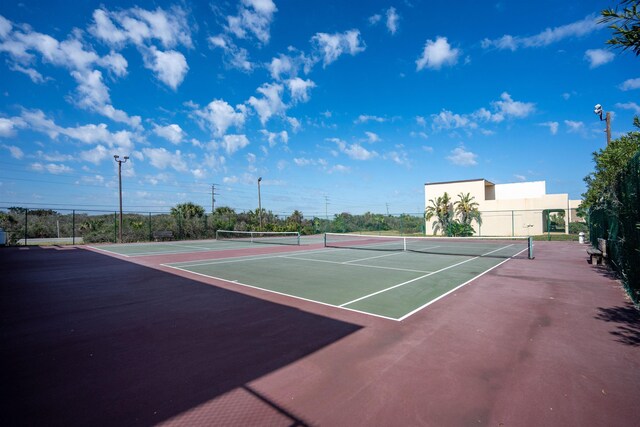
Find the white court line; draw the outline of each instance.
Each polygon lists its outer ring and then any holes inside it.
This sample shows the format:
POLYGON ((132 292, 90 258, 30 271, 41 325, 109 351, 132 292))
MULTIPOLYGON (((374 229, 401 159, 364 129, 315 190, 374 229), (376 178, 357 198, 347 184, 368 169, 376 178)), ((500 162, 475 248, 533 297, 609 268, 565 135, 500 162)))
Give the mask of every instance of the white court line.
POLYGON ((378 266, 362 264, 349 264, 354 261, 343 262, 306 258, 290 256, 280 256, 280 258, 284 258, 289 259, 306 261, 313 262, 325 263, 343 265, 355 267, 372 268, 400 271, 406 272, 425 273, 429 273, 429 271, 408 269, 403 268, 391 267, 378 266))
MULTIPOLYGON (((375 292, 356 299, 343 304, 340 307, 345 306, 391 290, 422 279, 457 266, 474 260, 480 258, 481 256, 476 256, 476 257, 465 260, 447 267, 441 269, 434 272, 429 273, 419 277, 375 292)), ((505 249, 514 245, 509 245, 484 254, 482 256, 485 256, 497 251, 505 249)))
MULTIPOLYGON (((253 256, 249 255, 230 258, 218 259, 202 260, 202 262, 197 262, 194 264, 189 264, 195 261, 189 261, 179 262, 167 264, 168 266, 172 266, 179 265, 182 267, 187 267, 219 264, 241 262, 247 261, 268 259, 279 258, 283 257, 282 253, 276 253, 276 254, 261 256, 253 256)), ((325 250, 320 249, 316 250, 304 251, 304 253, 323 253, 337 251, 343 249, 331 249, 325 250)))
POLYGON ((281 292, 252 285, 245 284, 238 281, 230 280, 208 275, 177 267, 165 264, 160 264, 163 266, 174 269, 184 271, 188 273, 208 278, 217 280, 235 285, 238 285, 284 296, 296 299, 331 307, 376 317, 395 321, 399 321, 399 319, 358 310, 327 303, 281 292))
POLYGON ((395 253, 387 254, 358 259, 342 262, 345 264, 351 263, 354 262, 358 262, 367 260, 374 259, 391 256, 397 255, 402 253, 404 252, 397 252, 395 253))
POLYGON ((113 254, 125 257, 130 257, 130 255, 121 254, 117 252, 115 252, 105 249, 100 248, 95 246, 87 245, 88 247, 93 249, 111 254, 113 254))

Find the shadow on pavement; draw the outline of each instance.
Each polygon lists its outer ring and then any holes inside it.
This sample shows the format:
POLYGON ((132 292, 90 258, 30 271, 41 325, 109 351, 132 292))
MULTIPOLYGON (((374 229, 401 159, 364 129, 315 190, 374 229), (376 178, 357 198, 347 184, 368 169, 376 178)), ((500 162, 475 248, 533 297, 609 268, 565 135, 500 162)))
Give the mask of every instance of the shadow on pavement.
POLYGON ((630 346, 640 346, 640 313, 630 302, 622 306, 605 308, 599 307, 599 312, 594 318, 615 324, 616 329, 609 332, 617 338, 617 341, 630 346))
MULTIPOLYGON (((360 326, 305 312, 86 250, 29 247, 21 249, 7 248, 0 251, 0 274, 2 278, 0 309, 4 388, 11 397, 3 399, 1 420, 3 425, 149 425, 160 423, 233 390, 248 390, 247 383, 294 362, 358 330, 360 326)), ((291 416, 291 423, 304 426, 304 420, 291 416)), ((281 415, 290 416, 286 409, 275 407, 281 415)))

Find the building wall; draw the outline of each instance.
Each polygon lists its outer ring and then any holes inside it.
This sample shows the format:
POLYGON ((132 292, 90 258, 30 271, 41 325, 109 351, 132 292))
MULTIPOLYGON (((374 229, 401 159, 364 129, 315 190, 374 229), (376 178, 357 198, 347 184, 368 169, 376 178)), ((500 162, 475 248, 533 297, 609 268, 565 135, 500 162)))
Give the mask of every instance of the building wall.
MULTIPOLYGON (((488 181, 481 179, 479 180, 425 184, 425 207, 429 205, 429 200, 433 200, 447 192, 451 197, 453 203, 458 199, 457 195, 461 193, 470 193, 478 204, 482 219, 482 224, 472 223, 477 235, 490 236, 521 236, 541 234, 545 232, 546 217, 545 210, 562 210, 565 214, 565 232, 568 232, 568 221, 575 221, 575 208, 579 205, 579 201, 570 201, 567 194, 546 194, 546 182, 542 181, 495 185, 488 181)), ((425 223, 427 235, 432 233, 434 220, 425 223)))
POLYGON ((546 195, 546 185, 545 181, 537 181, 533 182, 512 183, 504 184, 495 184, 495 200, 531 198, 540 197, 546 195))

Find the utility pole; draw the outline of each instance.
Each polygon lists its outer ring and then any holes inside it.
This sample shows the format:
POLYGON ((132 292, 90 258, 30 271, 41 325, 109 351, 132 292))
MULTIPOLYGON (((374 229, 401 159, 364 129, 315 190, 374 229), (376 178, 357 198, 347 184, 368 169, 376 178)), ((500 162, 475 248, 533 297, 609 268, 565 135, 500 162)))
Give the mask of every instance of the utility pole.
POLYGON ((325 195, 324 197, 325 199, 325 217, 328 222, 328 204, 329 204, 328 200, 328 196, 325 195))
POLYGON ((386 203, 386 206, 387 216, 389 216, 389 203, 386 203))
POLYGON ((215 211, 215 195, 219 195, 219 193, 216 193, 215 190, 215 186, 219 184, 212 184, 211 187, 211 197, 212 215, 215 211))
POLYGON ((261 180, 262 182, 262 177, 259 177, 257 183, 258 181, 258 192, 259 212, 259 230, 257 231, 262 231, 262 217, 261 204, 260 185, 261 180))
POLYGON ((123 160, 119 160, 119 156, 114 154, 114 159, 118 164, 119 191, 119 243, 123 243, 123 220, 122 197, 122 187, 121 170, 122 164, 126 162, 130 157, 124 155, 123 160))

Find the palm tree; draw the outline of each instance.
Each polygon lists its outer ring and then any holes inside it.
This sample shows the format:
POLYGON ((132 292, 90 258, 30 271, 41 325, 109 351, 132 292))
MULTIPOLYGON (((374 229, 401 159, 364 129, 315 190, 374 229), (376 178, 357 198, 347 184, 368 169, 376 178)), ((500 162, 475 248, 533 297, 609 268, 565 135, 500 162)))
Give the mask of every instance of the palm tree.
POLYGON ((429 200, 430 205, 425 210, 425 219, 428 221, 435 217, 436 219, 433 225, 433 230, 436 234, 440 230, 444 235, 452 219, 452 208, 450 196, 445 192, 443 196, 437 197, 434 201, 433 199, 429 200))
POLYGON ((202 206, 189 202, 185 203, 179 204, 171 208, 171 215, 182 218, 187 219, 204 216, 205 210, 202 206))
POLYGON ((459 200, 454 203, 455 213, 460 216, 460 220, 462 224, 469 225, 475 219, 478 224, 482 224, 480 211, 478 210, 479 204, 474 201, 475 197, 470 195, 470 193, 459 193, 458 196, 459 200))

